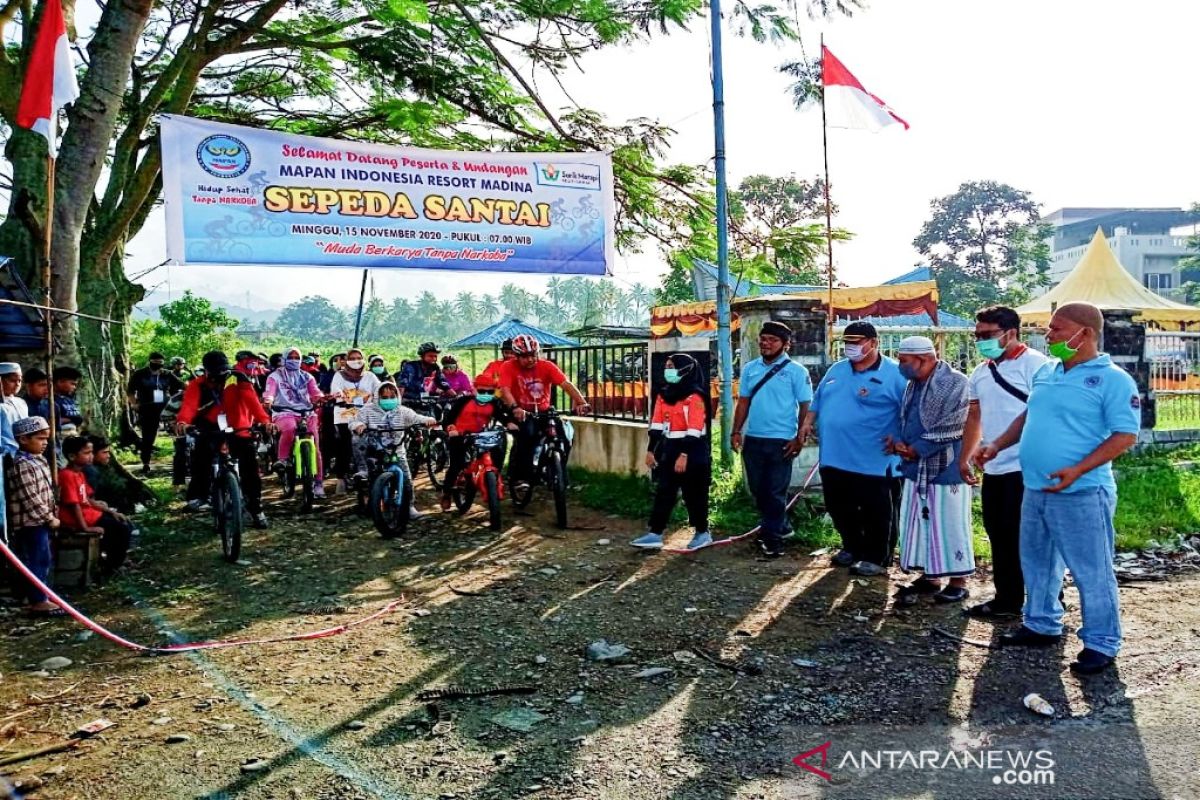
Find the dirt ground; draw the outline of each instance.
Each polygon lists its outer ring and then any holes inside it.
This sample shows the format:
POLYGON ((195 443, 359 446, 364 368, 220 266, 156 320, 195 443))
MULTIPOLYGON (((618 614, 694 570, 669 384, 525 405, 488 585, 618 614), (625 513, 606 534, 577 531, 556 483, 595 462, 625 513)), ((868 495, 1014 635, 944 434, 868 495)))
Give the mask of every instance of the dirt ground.
MULTIPOLYGON (((685 556, 643 555, 625 546, 641 523, 572 507, 573 530, 555 530, 542 494, 527 517, 505 506, 505 530, 490 533, 477 506, 469 516, 433 513, 400 541, 385 541, 339 497, 307 518, 279 497, 270 498, 271 530, 248 532, 241 566, 222 563, 207 517, 172 514, 170 524, 147 531, 123 578, 73 598, 84 611, 123 636, 142 643, 286 634, 344 624, 403 596, 405 603, 388 617, 328 639, 160 657, 132 655, 64 620, 30 622, 9 608, 0 628, 0 757, 59 741, 84 723, 104 717, 116 725, 71 750, 3 768, 11 791, 42 798, 569 798, 952 798, 993 797, 1200 798, 1197 710, 1200 653, 1200 577, 1121 587, 1127 644, 1116 673, 1081 681, 1065 669, 1079 645, 1073 636, 1053 651, 1021 652, 986 649, 944 635, 991 642, 1001 629, 962 618, 959 608, 927 606, 893 611, 888 590, 899 578, 854 579, 806 550, 766 563, 741 544, 685 556), (420 701, 419 691, 448 686, 529 686, 531 694, 420 701), (631 650, 618 662, 593 662, 584 651, 600 638, 631 650), (492 719, 517 709, 542 714, 528 732, 512 731, 492 719), (1035 690, 1055 707, 1053 718, 1038 717, 1021 704, 1035 690), (64 669, 39 673, 40 662, 57 655, 74 662, 64 669), (806 761, 829 779, 791 763, 816 748, 806 761)), ((1078 594, 1068 588, 1069 626, 1078 625, 1078 594)), ((418 504, 432 510, 434 496, 423 488, 418 504)), ((987 595, 983 570, 972 592, 987 595)))

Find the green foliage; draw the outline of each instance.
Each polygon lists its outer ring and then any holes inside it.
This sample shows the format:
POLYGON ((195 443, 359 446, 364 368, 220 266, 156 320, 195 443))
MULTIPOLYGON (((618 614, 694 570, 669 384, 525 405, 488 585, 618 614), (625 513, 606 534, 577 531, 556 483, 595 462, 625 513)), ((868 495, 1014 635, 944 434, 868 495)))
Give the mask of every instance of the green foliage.
POLYGON ((353 333, 353 319, 348 320, 346 314, 331 303, 327 298, 313 295, 305 297, 288 305, 280 314, 275 323, 275 329, 282 333, 306 340, 323 340, 346 339, 353 333))
POLYGON ((955 193, 931 202, 932 215, 913 242, 915 248, 927 258, 938 282, 942 307, 958 315, 969 316, 981 307, 998 303, 1019 305, 1049 287, 1048 273, 1050 249, 1044 240, 1050 235, 1050 227, 1039 223, 1038 204, 1032 201, 1028 192, 994 181, 964 182, 955 193))
POLYGON ((236 332, 239 322, 224 310, 212 304, 209 300, 186 291, 180 299, 159 306, 159 319, 155 321, 140 321, 134 324, 132 332, 131 355, 136 365, 143 365, 150 352, 159 351, 169 358, 181 356, 191 364, 197 364, 204 353, 218 348, 231 353, 239 343, 236 332))

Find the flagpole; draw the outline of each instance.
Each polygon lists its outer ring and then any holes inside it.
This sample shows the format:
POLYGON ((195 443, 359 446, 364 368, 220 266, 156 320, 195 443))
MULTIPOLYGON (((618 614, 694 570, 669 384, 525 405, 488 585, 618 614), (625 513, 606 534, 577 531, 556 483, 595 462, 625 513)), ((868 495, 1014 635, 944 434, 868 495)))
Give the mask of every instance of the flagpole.
POLYGON ((363 313, 364 302, 369 270, 364 268, 363 272, 358 305, 352 346, 356 349, 359 345, 359 338, 363 313))
MULTIPOLYGON (((56 453, 57 437, 57 414, 53 375, 54 347, 53 320, 53 312, 47 310, 44 315, 46 329, 45 355, 45 368, 48 386, 48 419, 50 438, 47 460, 50 468, 52 481, 56 486, 58 467, 56 453)), ((43 234, 44 255, 43 278, 45 305, 48 309, 53 306, 52 299, 52 237, 54 225, 55 189, 55 171, 56 159, 48 149, 47 158, 47 190, 46 213, 43 234)))
POLYGON ((731 440, 733 420, 732 377, 732 359, 729 260, 724 108, 723 66, 720 0, 710 0, 710 14, 712 45, 712 75, 715 157, 716 223, 717 232, 718 276, 716 295, 718 362, 720 372, 719 401, 721 437, 720 448, 722 464, 728 466, 732 461, 732 447, 731 440))
POLYGON ((828 262, 827 322, 827 350, 829 361, 833 361, 835 351, 834 338, 834 307, 833 300, 834 278, 830 188, 828 145, 828 131, 826 107, 826 89, 823 75, 825 55, 823 33, 820 39, 822 59, 821 99, 823 156, 824 168, 824 191, 827 255, 828 262))

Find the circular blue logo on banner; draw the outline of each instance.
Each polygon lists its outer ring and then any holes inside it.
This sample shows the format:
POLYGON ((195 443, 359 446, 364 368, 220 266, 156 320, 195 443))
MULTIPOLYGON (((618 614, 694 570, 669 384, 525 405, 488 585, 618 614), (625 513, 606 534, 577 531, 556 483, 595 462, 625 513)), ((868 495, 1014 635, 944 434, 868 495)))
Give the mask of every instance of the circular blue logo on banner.
POLYGON ((251 155, 246 145, 238 138, 223 134, 206 137, 197 148, 197 160, 201 167, 210 174, 217 177, 228 178, 238 177, 247 171, 251 162, 251 155))

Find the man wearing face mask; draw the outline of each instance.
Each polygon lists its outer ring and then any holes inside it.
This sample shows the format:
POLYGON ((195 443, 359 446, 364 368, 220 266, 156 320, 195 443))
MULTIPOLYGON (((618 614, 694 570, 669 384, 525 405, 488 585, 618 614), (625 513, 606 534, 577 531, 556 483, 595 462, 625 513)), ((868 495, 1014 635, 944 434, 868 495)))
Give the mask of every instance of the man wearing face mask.
POLYGON ((782 537, 786 524, 786 496, 791 477, 793 460, 804 444, 798 429, 813 397, 811 379, 807 369, 791 360, 786 351, 791 339, 791 329, 783 323, 769 320, 762 325, 758 340, 760 357, 743 366, 740 378, 741 395, 735 408, 732 436, 733 450, 741 452, 748 485, 761 517, 760 547, 765 557, 776 558, 782 555, 782 537))
MULTIPOLYGON (((986 360, 975 368, 969 377, 968 392, 969 407, 960 462, 960 474, 971 485, 979 484, 972 461, 979 441, 992 441, 1005 431, 1013 421, 1025 411, 1034 375, 1048 360, 1043 354, 1022 344, 1019 337, 1020 317, 1011 307, 995 306, 977 312, 975 335, 977 352, 986 360)), ((1021 570, 1019 542, 1022 497, 1024 492, 1017 447, 1013 446, 985 466, 981 489, 983 523, 991 544, 995 595, 993 600, 967 608, 967 615, 983 619, 1004 619, 1019 616, 1024 600, 1024 583, 1021 570)))
POLYGON ((437 396, 454 394, 445 379, 438 363, 439 350, 434 342, 424 342, 417 349, 418 361, 405 361, 399 372, 394 376, 403 400, 407 402, 413 402, 437 396))
POLYGON ((1048 362, 1034 375, 1027 410, 993 441, 979 446, 974 461, 983 466, 996 459, 999 453, 1018 443, 1025 490, 1022 507, 1020 546, 1021 564, 1026 586, 1023 627, 999 640, 1003 646, 1051 647, 1061 641, 1063 609, 1059 596, 1065 569, 1069 569, 1081 597, 1083 625, 1077 633, 1085 646, 1069 667, 1078 674, 1096 674, 1112 665, 1122 643, 1117 585, 1112 563, 1115 543, 1116 486, 1110 462, 1135 444, 1141 422, 1139 391, 1134 380, 1099 349, 1104 318, 1098 307, 1077 301, 1060 306, 1052 316, 1047 333, 1050 355, 1057 360, 1048 362))
POLYGON ((890 561, 898 534, 899 495, 900 483, 897 457, 884 452, 886 439, 899 433, 899 411, 907 384, 896 361, 880 354, 876 329, 869 322, 857 321, 846 326, 842 336, 846 358, 833 364, 819 383, 799 435, 806 440, 816 428, 820 450, 820 470, 826 507, 842 540, 842 548, 833 558, 833 563, 865 576, 882 575, 890 561))
POLYGON ((142 464, 142 474, 148 476, 151 471, 150 464, 163 410, 169 398, 184 389, 184 384, 172 371, 164 370, 164 357, 161 353, 155 352, 150 354, 147 366, 132 373, 127 389, 129 403, 136 408, 139 431, 139 448, 142 464))

